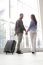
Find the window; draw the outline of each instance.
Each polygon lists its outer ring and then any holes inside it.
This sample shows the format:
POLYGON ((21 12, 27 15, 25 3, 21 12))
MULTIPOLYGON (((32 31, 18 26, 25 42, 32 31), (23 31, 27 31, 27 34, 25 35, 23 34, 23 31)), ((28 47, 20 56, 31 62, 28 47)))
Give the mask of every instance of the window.
MULTIPOLYGON (((6 27, 7 30, 6 31, 8 30, 8 32, 9 34, 7 34, 8 37, 10 36, 11 38, 13 37, 11 37, 14 30, 13 28, 16 21, 19 18, 19 14, 22 13, 24 14, 24 19, 23 19, 23 22, 26 29, 28 29, 30 23, 30 16, 31 14, 35 14, 38 23, 38 30, 37 31, 38 31, 37 39, 40 39, 40 41, 42 41, 42 28, 41 27, 40 7, 39 7, 39 0, 0 0, 0 11, 1 13, 0 13, 0 18, 5 19, 8 21, 9 23, 5 23, 8 24, 9 27, 6 27), (11 29, 8 30, 8 28, 10 28, 10 26, 11 26, 11 29), (11 23, 14 23, 14 24, 11 23), (9 25, 11 25, 9 26, 9 25), (12 32, 10 33, 10 32, 12 32), (11 34, 9 35, 9 34, 11 34), (41 35, 39 36, 39 35, 41 35), (10 23, 10 24, 9 24, 10 23), (12 26, 13 26, 13 27, 12 26), (13 30, 13 31, 12 31, 13 30), (11 35, 11 36, 10 36, 11 35)), ((41 44, 41 47, 42 47, 42 44, 41 44)), ((25 43, 25 41, 24 42, 25 43)), ((5 26, 6 26, 6 25, 5 26)), ((30 40, 30 39, 29 39, 30 40)), ((25 45, 25 44, 24 44, 25 45)))

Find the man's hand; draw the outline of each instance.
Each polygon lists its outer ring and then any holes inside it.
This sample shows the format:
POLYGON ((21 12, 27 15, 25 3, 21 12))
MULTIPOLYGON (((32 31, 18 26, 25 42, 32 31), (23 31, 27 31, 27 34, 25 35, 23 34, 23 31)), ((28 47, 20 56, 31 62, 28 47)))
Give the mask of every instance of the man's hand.
POLYGON ((28 34, 27 30, 26 32, 26 36, 28 34))
POLYGON ((15 32, 14 37, 16 34, 15 32))

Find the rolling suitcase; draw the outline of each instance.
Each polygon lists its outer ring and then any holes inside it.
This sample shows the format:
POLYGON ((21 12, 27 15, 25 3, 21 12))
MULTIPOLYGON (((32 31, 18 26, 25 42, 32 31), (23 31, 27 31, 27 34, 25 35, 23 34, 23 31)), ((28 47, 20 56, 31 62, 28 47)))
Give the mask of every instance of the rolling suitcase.
POLYGON ((13 54, 15 50, 16 42, 15 40, 8 40, 5 46, 4 51, 7 55, 7 53, 12 53, 13 54))

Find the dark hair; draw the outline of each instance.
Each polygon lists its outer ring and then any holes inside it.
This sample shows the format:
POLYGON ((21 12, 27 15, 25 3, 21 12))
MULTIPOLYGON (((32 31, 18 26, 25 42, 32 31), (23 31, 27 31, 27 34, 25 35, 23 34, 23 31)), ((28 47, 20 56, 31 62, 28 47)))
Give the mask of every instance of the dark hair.
POLYGON ((37 21, 35 15, 33 13, 31 16, 33 21, 35 22, 35 25, 37 25, 37 21))
POLYGON ((24 14, 22 13, 20 13, 20 16, 24 14))

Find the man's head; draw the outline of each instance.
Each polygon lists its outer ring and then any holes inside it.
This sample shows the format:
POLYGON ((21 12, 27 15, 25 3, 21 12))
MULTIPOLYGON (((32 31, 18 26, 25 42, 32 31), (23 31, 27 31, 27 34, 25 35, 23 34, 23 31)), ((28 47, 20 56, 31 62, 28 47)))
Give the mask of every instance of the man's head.
POLYGON ((23 13, 20 13, 20 19, 23 19, 23 13))

